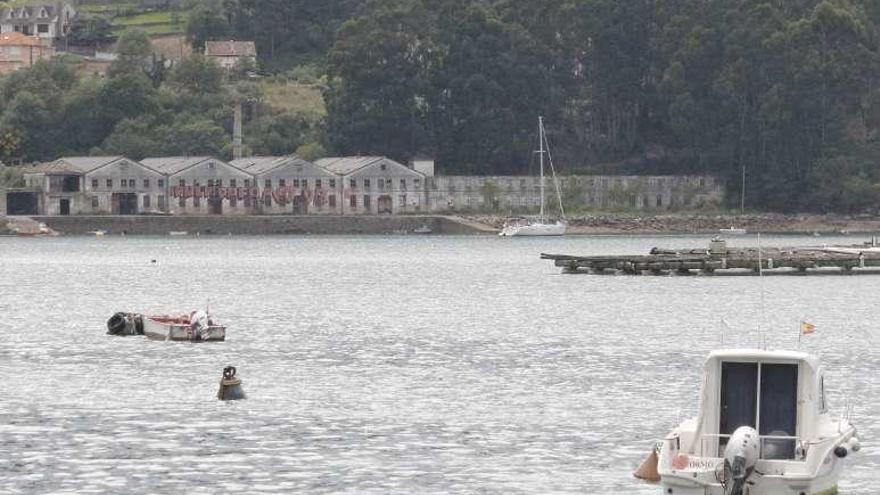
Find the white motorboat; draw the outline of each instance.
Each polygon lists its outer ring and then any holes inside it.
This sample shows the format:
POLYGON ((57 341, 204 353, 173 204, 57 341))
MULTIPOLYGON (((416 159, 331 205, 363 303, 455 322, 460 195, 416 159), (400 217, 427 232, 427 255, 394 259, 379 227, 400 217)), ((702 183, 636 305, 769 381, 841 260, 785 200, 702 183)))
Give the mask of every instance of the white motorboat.
POLYGON ((728 228, 719 229, 719 233, 729 235, 744 235, 748 232, 743 228, 739 228, 732 226, 728 228))
POLYGON ((193 316, 148 316, 143 319, 143 332, 146 337, 152 340, 175 341, 191 341, 195 342, 208 341, 225 341, 225 326, 217 325, 203 312, 201 318, 197 311, 193 316))
POLYGON ((540 213, 538 218, 529 220, 521 219, 516 219, 506 222, 499 234, 501 236, 557 236, 564 235, 567 226, 564 220, 565 215, 558 183, 553 166, 544 126, 543 117, 539 117, 539 148, 537 152, 540 157, 540 180, 539 184, 540 196, 540 213), (544 175, 545 153, 547 157, 547 162, 550 167, 562 220, 550 223, 545 217, 545 179, 544 175))
POLYGON ((107 322, 108 334, 121 336, 144 335, 151 340, 200 342, 205 341, 225 341, 225 326, 216 324, 206 311, 199 310, 187 315, 176 316, 172 315, 147 316, 136 313, 130 313, 120 312, 113 315, 107 322))
POLYGON ((704 368, 699 415, 682 423, 668 434, 641 469, 655 467, 654 475, 661 483, 664 495, 829 495, 837 493, 837 484, 847 457, 861 448, 856 428, 845 417, 831 414, 826 404, 824 370, 817 358, 806 353, 793 351, 723 350, 710 353, 704 368))

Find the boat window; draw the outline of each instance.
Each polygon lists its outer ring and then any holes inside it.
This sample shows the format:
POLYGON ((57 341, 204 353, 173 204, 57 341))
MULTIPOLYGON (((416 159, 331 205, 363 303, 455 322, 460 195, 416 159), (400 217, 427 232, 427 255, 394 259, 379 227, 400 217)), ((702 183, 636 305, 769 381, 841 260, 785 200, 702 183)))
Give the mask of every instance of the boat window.
MULTIPOLYGON (((797 398, 798 364, 749 363, 723 362, 721 372, 721 394, 719 435, 731 435, 739 426, 749 426, 757 429, 762 437, 761 457, 765 459, 793 459, 795 455, 795 440, 782 438, 762 438, 768 436, 773 437, 793 437, 797 435, 797 398)), ((727 439, 722 438, 719 445, 722 451, 727 439)))
POLYGON ((754 363, 745 363, 723 362, 721 378, 721 403, 719 433, 723 435, 730 435, 740 426, 756 427, 758 365, 754 363))
POLYGON ((820 412, 826 412, 827 408, 825 391, 824 382, 824 375, 820 375, 819 384, 819 402, 820 412))
MULTIPOLYGON (((761 367, 761 393, 760 400, 759 435, 782 436, 796 436, 798 366, 794 364, 775 364, 763 363, 761 367)), ((794 459, 795 441, 782 439, 765 439, 763 446, 762 457, 766 459, 794 459)))

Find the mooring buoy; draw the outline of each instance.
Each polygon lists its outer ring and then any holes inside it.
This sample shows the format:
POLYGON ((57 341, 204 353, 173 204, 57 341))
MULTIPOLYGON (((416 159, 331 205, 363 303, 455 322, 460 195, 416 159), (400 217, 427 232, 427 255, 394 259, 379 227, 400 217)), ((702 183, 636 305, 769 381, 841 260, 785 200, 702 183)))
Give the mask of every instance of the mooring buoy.
POLYGON ((241 380, 236 377, 236 368, 233 366, 228 366, 223 369, 222 377, 220 381, 220 387, 217 394, 217 398, 220 400, 237 400, 246 398, 241 386, 241 380))

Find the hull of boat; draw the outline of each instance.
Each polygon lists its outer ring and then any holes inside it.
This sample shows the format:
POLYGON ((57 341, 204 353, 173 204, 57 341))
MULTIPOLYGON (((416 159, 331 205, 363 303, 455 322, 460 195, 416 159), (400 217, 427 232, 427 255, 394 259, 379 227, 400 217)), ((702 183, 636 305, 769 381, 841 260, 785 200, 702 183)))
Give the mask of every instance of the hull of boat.
POLYGON ((144 317, 144 335, 152 340, 173 341, 189 341, 193 342, 214 341, 225 341, 225 326, 211 325, 206 328, 199 329, 195 329, 190 325, 186 323, 164 319, 159 319, 148 317, 144 317))
MULTIPOLYGON (((838 482, 841 472, 841 464, 840 460, 834 460, 836 466, 830 469, 826 475, 808 480, 799 480, 793 477, 787 478, 783 475, 767 475, 760 477, 749 485, 747 494, 752 495, 836 495, 838 491, 838 482)), ((665 476, 661 479, 662 494, 670 493, 676 495, 725 495, 724 487, 719 483, 703 484, 690 480, 683 476, 672 478, 665 476)))
POLYGON ((498 234, 502 236, 560 236, 565 234, 566 228, 565 224, 558 223, 556 224, 541 224, 519 225, 507 226, 498 234))

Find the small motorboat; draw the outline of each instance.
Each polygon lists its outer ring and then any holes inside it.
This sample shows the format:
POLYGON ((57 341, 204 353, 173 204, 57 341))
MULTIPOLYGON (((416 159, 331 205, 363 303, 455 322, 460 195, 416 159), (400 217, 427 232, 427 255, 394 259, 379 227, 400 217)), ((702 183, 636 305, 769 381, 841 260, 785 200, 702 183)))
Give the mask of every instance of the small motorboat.
POLYGON ((636 472, 637 477, 661 482, 663 494, 684 495, 792 495, 837 493, 837 485, 847 457, 861 448, 856 429, 845 416, 831 415, 826 401, 824 369, 816 357, 803 352, 754 350, 724 350, 712 352, 705 363, 698 416, 684 421, 671 431, 636 472))
POLYGON ((744 235, 748 232, 743 228, 739 228, 732 226, 728 228, 719 229, 719 233, 729 235, 744 235))
POLYGON ((170 231, 167 233, 171 236, 187 236, 189 232, 185 231, 170 231))
POLYGON ((423 224, 423 225, 419 227, 412 230, 412 233, 417 234, 430 234, 432 233, 432 229, 430 229, 427 225, 423 224))
POLYGON ((101 230, 95 230, 93 231, 89 231, 88 234, 97 237, 101 237, 105 236, 106 232, 107 231, 101 230))
POLYGON ((211 317, 206 311, 199 310, 186 315, 163 315, 147 316, 136 313, 117 312, 107 322, 108 334, 121 336, 134 335, 144 335, 151 340, 200 342, 207 341, 224 341, 226 327, 215 323, 211 317))

